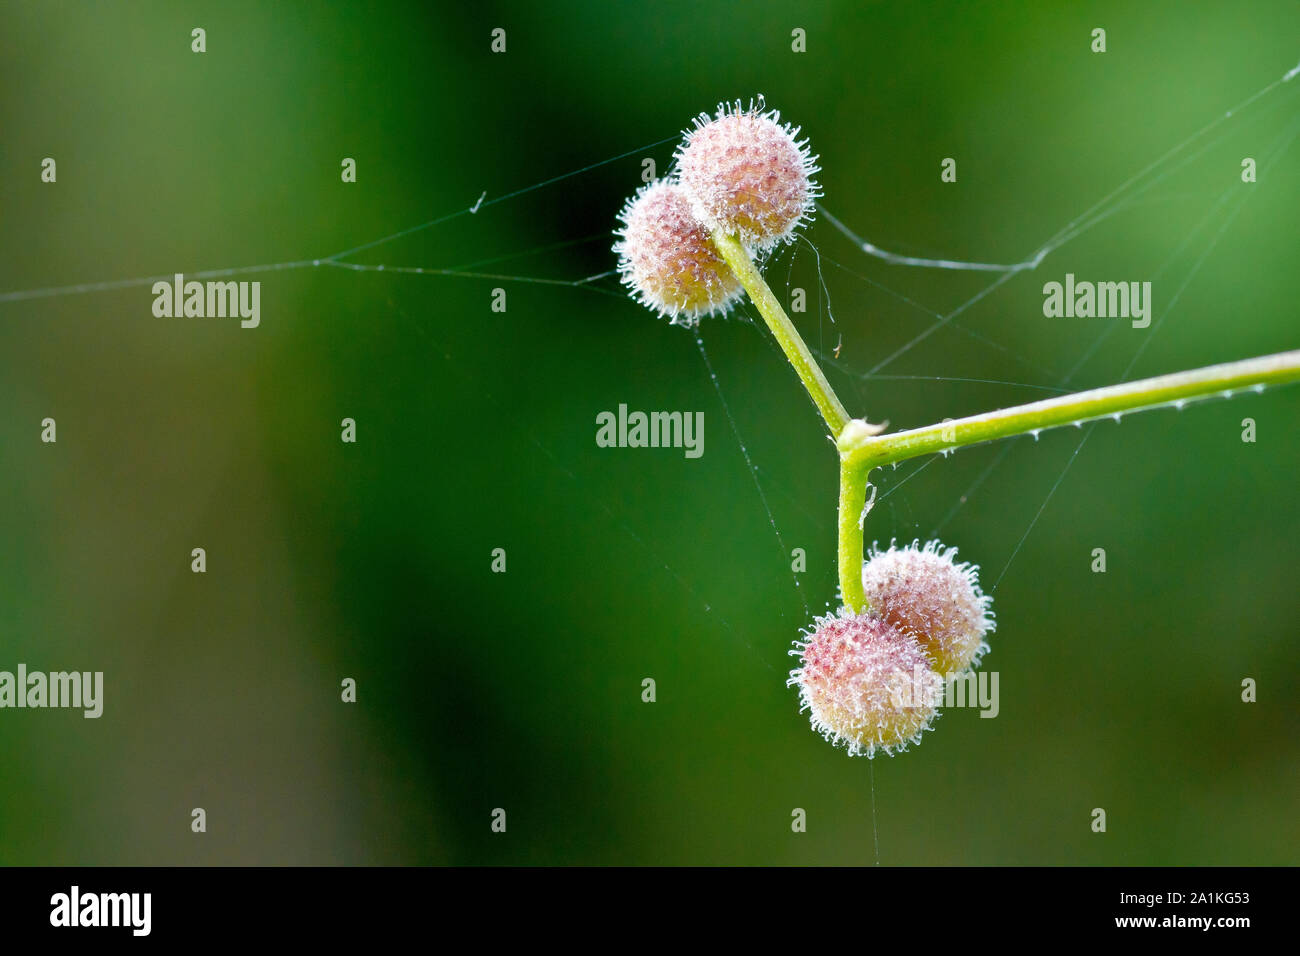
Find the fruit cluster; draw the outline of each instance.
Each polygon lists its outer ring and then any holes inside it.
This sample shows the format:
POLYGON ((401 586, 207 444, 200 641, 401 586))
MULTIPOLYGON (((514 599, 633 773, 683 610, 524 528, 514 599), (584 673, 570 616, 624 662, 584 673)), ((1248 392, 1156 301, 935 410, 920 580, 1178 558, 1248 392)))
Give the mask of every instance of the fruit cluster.
POLYGON ((878 750, 891 754, 918 740, 935 718, 947 679, 974 668, 988 648, 984 639, 994 626, 989 597, 980 592, 976 567, 954 562, 956 551, 933 540, 921 548, 916 541, 906 548, 873 549, 863 566, 863 581, 869 609, 859 615, 845 609, 817 620, 807 640, 798 642, 791 654, 799 657, 801 666, 791 672, 789 684, 800 689, 801 710, 809 710, 813 728, 834 744, 844 746, 851 755, 874 756, 878 750))
POLYGON ((805 142, 797 139, 799 129, 780 123, 777 111, 764 111, 761 99, 745 108, 738 103, 721 105, 715 115, 700 115, 677 150, 671 175, 642 187, 622 208, 614 251, 619 255, 619 275, 639 302, 677 324, 694 326, 703 315, 726 314, 743 295, 740 281, 718 252, 710 236, 715 233, 737 237, 753 255, 760 256, 793 239, 799 226, 810 219, 818 192, 813 176, 818 170, 805 142))

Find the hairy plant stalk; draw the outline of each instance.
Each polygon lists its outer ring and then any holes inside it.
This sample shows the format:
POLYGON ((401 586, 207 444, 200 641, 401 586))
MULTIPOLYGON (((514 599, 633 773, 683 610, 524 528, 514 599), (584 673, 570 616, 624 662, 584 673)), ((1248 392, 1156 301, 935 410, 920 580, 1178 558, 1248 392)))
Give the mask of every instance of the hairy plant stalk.
POLYGON ((1114 385, 886 435, 869 435, 848 428, 837 442, 843 461, 861 476, 878 465, 896 463, 913 457, 1053 428, 1159 407, 1176 406, 1217 395, 1227 397, 1236 391, 1300 381, 1300 349, 1114 385))
POLYGON ((853 468, 842 456, 841 460, 838 523, 838 577, 842 603, 856 613, 865 611, 868 603, 865 597, 862 572, 866 492, 866 475, 853 468))
POLYGON ((1296 350, 1101 388, 886 435, 875 434, 873 429, 854 427, 865 423, 850 422, 836 443, 840 450, 839 580, 844 603, 856 612, 866 610, 861 579, 863 552, 862 516, 868 474, 873 468, 929 454, 1096 419, 1171 405, 1179 408, 1185 403, 1218 395, 1226 397, 1237 391, 1300 381, 1300 350, 1296 350))
POLYGON ((833 438, 838 440, 850 417, 830 385, 785 311, 761 275, 744 245, 735 237, 718 230, 713 233, 713 241, 719 252, 738 278, 799 376, 829 428, 833 438))

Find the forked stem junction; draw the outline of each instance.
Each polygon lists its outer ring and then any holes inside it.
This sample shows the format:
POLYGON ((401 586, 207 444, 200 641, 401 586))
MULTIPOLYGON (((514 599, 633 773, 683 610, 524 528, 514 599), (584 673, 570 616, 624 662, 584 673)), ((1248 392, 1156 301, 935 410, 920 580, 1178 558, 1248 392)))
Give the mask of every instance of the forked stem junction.
POLYGON ((1300 380, 1300 349, 1095 389, 890 434, 882 434, 884 427, 850 417, 791 321, 738 237, 715 231, 712 239, 723 259, 732 268, 803 383, 834 439, 840 458, 840 479, 837 556, 841 599, 847 607, 858 614, 867 609, 862 580, 863 545, 867 479, 871 469, 928 454, 944 452, 989 441, 1110 417, 1117 419, 1125 413, 1167 406, 1182 407, 1185 403, 1300 380))

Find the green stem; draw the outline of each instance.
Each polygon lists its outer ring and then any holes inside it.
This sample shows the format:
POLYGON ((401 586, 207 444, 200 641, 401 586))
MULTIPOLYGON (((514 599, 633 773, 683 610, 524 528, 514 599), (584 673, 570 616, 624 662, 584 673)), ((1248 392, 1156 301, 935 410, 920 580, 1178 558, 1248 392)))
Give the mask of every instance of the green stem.
POLYGON ((850 422, 838 443, 840 451, 839 577, 842 601, 857 613, 867 609, 861 582, 863 547, 862 513, 868 474, 873 468, 936 452, 1111 416, 1183 403, 1239 391, 1300 381, 1300 349, 1102 388, 887 435, 877 435, 857 421, 850 422))
POLYGON ((850 428, 838 444, 843 459, 861 476, 874 467, 940 451, 968 446, 996 439, 1038 431, 1151 408, 1181 404, 1249 388, 1258 388, 1300 380, 1300 350, 1296 350, 1101 388, 881 436, 857 434, 850 428))
POLYGON ((842 603, 858 614, 866 610, 867 602, 865 597, 862 575, 863 551, 863 527, 866 496, 866 475, 858 473, 846 460, 841 458, 838 527, 838 563, 839 581, 842 603))
POLYGON ((735 273, 799 376, 829 428, 833 437, 838 440, 850 417, 830 385, 783 308, 761 275, 748 252, 738 238, 718 230, 713 233, 713 240, 723 258, 735 273))

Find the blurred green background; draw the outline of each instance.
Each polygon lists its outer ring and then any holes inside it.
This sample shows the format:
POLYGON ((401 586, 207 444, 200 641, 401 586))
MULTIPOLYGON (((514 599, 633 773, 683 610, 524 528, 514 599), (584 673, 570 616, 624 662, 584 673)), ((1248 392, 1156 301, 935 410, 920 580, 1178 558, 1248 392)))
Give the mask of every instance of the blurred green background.
MULTIPOLYGON (((149 286, 0 303, 0 668, 104 670, 105 714, 0 710, 0 863, 872 864, 913 864, 1294 864, 1298 847, 1297 389, 1098 424, 1081 452, 1073 429, 881 473, 867 539, 940 535, 981 567, 999 622, 984 668, 1000 672, 1000 716, 950 710, 920 747, 891 759, 851 760, 813 734, 785 683, 791 640, 834 599, 835 462, 813 409, 763 328, 744 316, 702 326, 717 391, 692 336, 637 307, 608 278, 579 286, 317 268, 238 276, 262 281, 260 329, 227 320, 153 318, 149 286), (704 411, 706 454, 596 448, 595 415, 618 407, 704 411), (755 465, 770 519, 719 397, 755 465), (208 573, 190 573, 192 547, 207 548, 208 573), (1240 702, 1242 678, 1258 680, 1259 703, 1240 702), (208 811, 208 833, 190 833, 192 807, 208 811), (58 420, 57 445, 39 442, 44 417, 58 420), (358 680, 358 703, 340 703, 342 678, 358 680), (339 441, 343 417, 357 420, 357 444, 339 441), (490 573, 492 549, 507 549, 507 573, 490 573), (1107 833, 1090 831, 1092 808, 1108 811, 1107 833), (1095 547, 1107 549, 1108 573, 1090 572, 1095 547), (1258 442, 1241 442, 1242 418, 1256 419, 1258 442), (807 810, 807 833, 790 832, 794 807, 807 810), (796 588, 789 551, 809 555, 796 588), (507 312, 490 311, 494 287, 507 289, 507 312), (496 807, 508 811, 506 834, 490 832, 496 807)), ((760 92, 813 140, 828 210, 880 247, 917 255, 1002 262, 1022 260, 1114 188, 1297 64, 1300 9, 1295 3, 791 4, 785 2, 631 4, 6 3, 0 11, 0 292, 322 257, 486 201, 480 210, 354 255, 352 261, 575 280, 613 269, 609 232, 647 157, 667 172, 675 135, 699 111, 760 92), (509 193, 626 153, 625 157, 510 199, 509 193), (43 157, 57 159, 57 184, 39 182, 43 157), (357 159, 357 183, 340 182, 341 158, 357 159), (489 52, 492 28, 507 30, 507 53, 489 52), (958 182, 940 182, 942 158, 957 159, 958 182), (1107 29, 1107 53, 1090 52, 1092 28, 1107 29), (191 28, 206 29, 207 53, 190 52, 191 28), (791 52, 793 28, 806 30, 807 53, 791 52)), ((995 277, 892 266, 866 257, 822 220, 808 230, 822 266, 804 245, 767 269, 778 295, 808 289, 809 312, 795 317, 815 350, 842 348, 831 377, 851 411, 905 427, 1048 396, 1039 386, 1088 387, 1135 377, 1296 347, 1297 83, 1280 87, 1163 162, 1135 201, 988 295, 878 371, 867 373, 995 277), (1100 320, 1043 318, 1041 284, 1069 273, 1089 279, 1155 280, 1156 321, 1144 332, 1100 320), (1244 156, 1260 160, 1259 182, 1239 182, 1244 156)))

